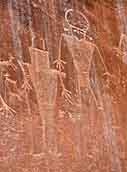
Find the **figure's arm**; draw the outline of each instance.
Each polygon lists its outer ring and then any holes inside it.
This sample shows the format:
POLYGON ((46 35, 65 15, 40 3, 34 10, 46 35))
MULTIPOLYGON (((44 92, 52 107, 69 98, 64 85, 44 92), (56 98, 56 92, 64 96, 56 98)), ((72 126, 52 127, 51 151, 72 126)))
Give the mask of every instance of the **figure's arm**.
POLYGON ((90 91, 97 107, 99 110, 103 110, 104 109, 103 104, 103 102, 101 94, 102 94, 101 91, 102 93, 101 87, 102 89, 101 84, 101 80, 100 80, 98 75, 96 74, 101 72, 107 75, 110 75, 108 71, 107 67, 104 62, 103 58, 98 48, 95 44, 92 45, 95 47, 93 56, 91 58, 89 70, 89 75, 91 75, 90 80, 90 91), (96 62, 94 61, 97 57, 97 60, 99 60, 103 66, 103 68, 99 68, 99 72, 96 71, 98 70, 97 65, 94 69, 93 67, 93 64, 97 64, 93 62, 96 62))
POLYGON ((61 59, 61 55, 62 43, 63 34, 62 33, 59 40, 58 51, 58 58, 52 63, 56 65, 57 71, 58 69, 61 73, 62 70, 64 70, 64 65, 67 63, 65 61, 61 59))
POLYGON ((103 64, 104 71, 103 76, 105 76, 109 78, 110 79, 117 80, 118 79, 116 75, 115 77, 115 75, 110 73, 104 61, 99 49, 95 44, 94 47, 95 45, 95 50, 96 50, 99 56, 99 58, 101 62, 102 66, 103 64))
POLYGON ((95 48, 95 52, 96 50, 97 52, 99 56, 98 56, 104 68, 105 72, 105 74, 110 75, 110 73, 109 73, 106 65, 100 52, 99 48, 95 45, 94 44, 95 48))
POLYGON ((27 92, 28 91, 32 90, 32 88, 30 84, 29 83, 28 77, 30 77, 26 74, 23 64, 23 62, 19 60, 17 60, 18 63, 22 72, 23 76, 23 82, 22 87, 23 91, 27 92))
POLYGON ((62 90, 62 94, 61 92, 62 97, 64 97, 66 101, 67 101, 71 104, 73 104, 71 98, 71 92, 68 90, 66 88, 64 84, 63 76, 62 72, 63 73, 62 71, 64 70, 64 65, 67 63, 65 61, 61 59, 62 51, 62 43, 63 35, 62 33, 59 40, 59 44, 58 47, 59 45, 58 50, 58 55, 57 59, 52 63, 55 64, 56 68, 58 72, 58 76, 60 81, 60 83, 62 90))

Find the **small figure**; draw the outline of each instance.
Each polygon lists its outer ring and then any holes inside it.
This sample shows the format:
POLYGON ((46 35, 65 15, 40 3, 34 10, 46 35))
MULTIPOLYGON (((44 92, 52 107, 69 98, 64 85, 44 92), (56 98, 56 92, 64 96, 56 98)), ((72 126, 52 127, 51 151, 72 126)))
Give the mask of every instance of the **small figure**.
POLYGON ((127 64, 127 36, 126 35, 122 33, 120 37, 119 47, 118 45, 118 47, 121 52, 122 56, 122 59, 120 59, 124 62, 123 63, 127 64))

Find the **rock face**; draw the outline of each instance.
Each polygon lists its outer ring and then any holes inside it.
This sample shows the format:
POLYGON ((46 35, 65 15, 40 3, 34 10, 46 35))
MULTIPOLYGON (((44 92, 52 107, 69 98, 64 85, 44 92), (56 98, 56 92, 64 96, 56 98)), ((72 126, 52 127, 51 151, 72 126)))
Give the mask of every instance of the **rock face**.
POLYGON ((127 172, 127 138, 126 134, 127 124, 127 25, 127 4, 126 0, 79 0, 11 0, 7 1, 5 0, 0 2, 0 83, 0 172, 101 172, 127 172))

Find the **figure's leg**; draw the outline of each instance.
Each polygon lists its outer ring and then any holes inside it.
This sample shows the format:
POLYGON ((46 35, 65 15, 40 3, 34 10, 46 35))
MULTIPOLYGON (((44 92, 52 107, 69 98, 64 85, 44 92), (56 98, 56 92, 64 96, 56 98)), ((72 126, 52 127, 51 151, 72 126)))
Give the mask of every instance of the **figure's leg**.
MULTIPOLYGON (((98 110, 103 110, 103 103, 101 97, 100 87, 98 83, 99 82, 97 77, 96 74, 96 69, 94 65, 92 59, 93 61, 93 57, 91 57, 89 66, 88 79, 88 88, 94 100, 96 106, 98 110), (90 78, 90 76, 92 73, 92 78, 90 78), (93 80, 93 84, 91 83, 93 80)), ((106 66, 104 66, 104 67, 107 72, 106 68, 107 70, 106 66)), ((102 64, 106 65, 104 63, 102 64)))
MULTIPOLYGON (((86 158, 88 151, 88 143, 90 139, 90 129, 91 131, 90 122, 90 106, 89 102, 90 92, 88 88, 86 88, 82 87, 81 90, 81 103, 82 101, 81 109, 81 113, 80 128, 80 140, 81 138, 80 142, 81 158, 82 159, 86 159, 86 158)), ((85 163, 86 165, 86 162, 85 163)))
MULTIPOLYGON (((103 107, 102 102, 100 102, 94 92, 93 88, 92 88, 90 84, 89 89, 89 90, 95 102, 95 104, 98 110, 103 110, 103 107)), ((100 95, 99 94, 99 96, 100 96, 100 95)))

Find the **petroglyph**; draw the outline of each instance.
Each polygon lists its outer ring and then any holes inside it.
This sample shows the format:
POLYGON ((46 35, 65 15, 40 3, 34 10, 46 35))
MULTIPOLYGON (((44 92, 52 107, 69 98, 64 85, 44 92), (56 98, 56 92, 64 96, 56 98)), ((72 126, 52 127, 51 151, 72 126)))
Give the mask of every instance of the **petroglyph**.
POLYGON ((1 112, 8 113, 12 115, 15 115, 16 113, 16 111, 14 110, 6 104, 1 95, 0 96, 0 100, 2 105, 0 109, 1 112))
POLYGON ((70 21, 68 20, 70 12, 71 14, 72 19, 76 16, 72 16, 76 14, 72 9, 71 9, 69 9, 65 14, 65 19, 68 24, 71 31, 71 35, 63 35, 71 54, 72 55, 74 64, 77 71, 78 76, 79 80, 80 87, 85 88, 87 88, 90 92, 94 100, 96 105, 99 109, 103 109, 102 105, 101 104, 97 98, 93 89, 90 82, 91 78, 90 77, 90 73, 92 69, 92 65, 94 58, 94 53, 96 52, 98 53, 98 57, 103 65, 104 70, 107 74, 109 73, 103 59, 101 54, 97 46, 94 44, 88 41, 87 42, 86 36, 87 32, 89 29, 89 23, 87 19, 82 13, 78 12, 77 11, 77 15, 82 17, 84 21, 84 23, 81 23, 81 21, 77 21, 80 22, 76 25, 76 21, 74 19, 74 21, 70 19, 70 21), (79 23, 79 26, 76 26, 78 25, 79 23), (75 34, 76 32, 77 36, 75 34))
MULTIPOLYGON (((1 102, 0 112, 4 113, 4 114, 8 113, 6 114, 15 115, 16 113, 17 112, 6 103, 6 99, 5 101, 3 97, 1 96, 3 95, 0 95, 0 104, 1 102)), ((0 73, 3 75, 3 72, 0 73)), ((5 83, 5 88, 6 86, 6 82, 5 83)), ((6 79, 4 80, 6 81, 6 79)), ((5 94, 6 94, 6 93, 5 92, 5 94)))
POLYGON ((70 102, 68 103, 73 104, 71 97, 71 92, 65 88, 65 87, 62 75, 62 71, 64 70, 64 65, 67 63, 61 59, 61 47, 62 49, 61 45, 62 41, 62 37, 60 37, 59 43, 58 54, 58 58, 52 63, 55 64, 57 71, 58 69, 58 74, 62 90, 61 94, 62 96, 63 98, 64 96, 65 101, 70 102))
POLYGON ((0 40, 0 137, 0 172, 90 172, 94 171, 99 172, 126 171, 126 128, 126 123, 127 75, 127 56, 126 15, 126 6, 124 2, 120 1, 107 2, 83 0, 24 0, 20 1, 14 0, 0 2, 0 31, 1 35, 0 40))
POLYGON ((125 34, 121 34, 118 48, 119 48, 122 54, 122 59, 120 59, 124 62, 123 63, 127 64, 127 36, 125 34))
POLYGON ((26 74, 24 67, 23 62, 22 62, 19 60, 17 61, 19 65, 22 72, 23 78, 22 90, 26 92, 29 92, 32 88, 30 84, 29 83, 29 75, 26 74))
POLYGON ((49 61, 48 52, 34 48, 30 48, 30 52, 32 60, 32 64, 30 67, 30 74, 36 91, 39 107, 39 109, 42 121, 42 127, 43 143, 43 150, 45 150, 47 146, 52 149, 54 149, 53 147, 55 138, 54 138, 53 134, 54 116, 55 105, 57 92, 57 88, 58 74, 56 71, 57 70, 51 69, 49 67, 49 61), (46 138, 48 139, 47 144, 46 142, 46 138))

